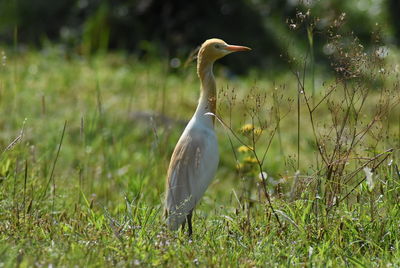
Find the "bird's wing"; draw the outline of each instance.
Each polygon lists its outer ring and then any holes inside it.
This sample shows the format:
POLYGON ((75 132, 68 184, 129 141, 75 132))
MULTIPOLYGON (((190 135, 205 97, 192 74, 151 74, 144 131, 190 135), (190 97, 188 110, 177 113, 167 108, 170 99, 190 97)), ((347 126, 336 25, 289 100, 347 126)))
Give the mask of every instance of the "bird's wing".
POLYGON ((168 171, 166 207, 168 214, 168 224, 171 229, 177 229, 184 221, 186 216, 195 206, 198 201, 202 196, 215 174, 218 163, 218 152, 215 134, 208 131, 201 131, 197 130, 187 132, 187 134, 182 136, 174 150, 168 171))

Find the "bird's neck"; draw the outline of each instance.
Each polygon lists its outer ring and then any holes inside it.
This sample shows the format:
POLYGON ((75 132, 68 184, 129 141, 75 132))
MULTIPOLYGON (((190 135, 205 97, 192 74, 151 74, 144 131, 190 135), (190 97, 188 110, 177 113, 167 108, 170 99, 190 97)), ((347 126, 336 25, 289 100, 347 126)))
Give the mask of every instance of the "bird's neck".
POLYGON ((217 99, 216 92, 216 86, 215 79, 213 73, 213 62, 203 60, 199 59, 197 70, 198 74, 201 84, 201 92, 199 102, 194 116, 203 121, 213 127, 215 119, 215 116, 209 115, 205 115, 205 113, 209 113, 216 114, 216 103, 217 99))

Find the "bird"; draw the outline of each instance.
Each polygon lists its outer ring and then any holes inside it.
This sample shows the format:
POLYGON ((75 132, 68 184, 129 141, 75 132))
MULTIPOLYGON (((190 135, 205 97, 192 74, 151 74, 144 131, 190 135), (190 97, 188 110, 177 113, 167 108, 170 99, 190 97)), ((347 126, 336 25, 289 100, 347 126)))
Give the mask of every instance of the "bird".
POLYGON ((184 233, 186 221, 188 225, 188 236, 192 237, 192 216, 194 208, 204 194, 215 175, 219 161, 219 155, 217 139, 214 128, 217 96, 216 93, 216 84, 213 72, 213 66, 215 61, 225 56, 234 52, 252 50, 247 46, 228 45, 224 40, 213 38, 205 41, 200 48, 197 57, 197 72, 200 82, 200 96, 196 110, 190 121, 188 123, 178 141, 173 152, 167 172, 166 187, 165 213, 167 225, 170 230, 177 230, 181 226, 184 233))

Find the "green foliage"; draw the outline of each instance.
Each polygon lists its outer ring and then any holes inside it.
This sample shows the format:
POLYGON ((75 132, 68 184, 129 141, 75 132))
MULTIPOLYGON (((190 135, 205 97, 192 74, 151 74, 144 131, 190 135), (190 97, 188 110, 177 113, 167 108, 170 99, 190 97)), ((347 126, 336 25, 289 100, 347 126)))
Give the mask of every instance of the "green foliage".
POLYGON ((98 9, 95 14, 86 21, 84 25, 83 41, 82 44, 84 53, 89 54, 96 52, 106 52, 109 45, 110 25, 109 27, 108 16, 109 8, 106 4, 102 4, 98 9))
MULTIPOLYGON (((222 69, 217 67, 221 118, 251 146, 253 134, 257 136, 256 150, 263 151, 279 121, 277 130, 262 167, 272 177, 279 181, 279 185, 268 185, 268 192, 281 224, 277 222, 262 196, 258 197, 259 178, 248 148, 238 153, 238 159, 231 153, 242 145, 231 137, 232 144, 228 141, 224 128, 217 126, 221 155, 221 163, 216 177, 194 215, 194 236, 191 241, 182 233, 168 231, 164 225, 162 208, 165 173, 172 150, 186 122, 195 108, 199 84, 193 67, 168 73, 168 63, 154 60, 143 61, 121 54, 106 54, 93 57, 67 56, 59 47, 48 47, 42 51, 13 54, 10 50, 4 49, 7 59, 0 67, 0 126, 0 262, 5 267, 42 265, 71 266, 242 266, 373 266, 400 265, 399 192, 398 150, 389 155, 387 160, 374 171, 375 187, 371 192, 364 182, 357 186, 349 197, 333 205, 323 192, 319 196, 313 183, 328 176, 325 172, 315 173, 316 150, 304 100, 301 100, 301 164, 296 162, 297 142, 295 104, 297 83, 294 75, 284 74, 273 77, 255 77, 228 81, 222 69), (259 121, 250 122, 249 111, 263 120, 259 128, 253 128, 259 121), (248 165, 243 177, 236 172, 237 163, 248 165), (148 117, 147 110, 157 112, 148 117), (253 87, 251 94, 247 89, 253 87)), ((345 167, 344 174, 364 161, 361 157, 371 157, 390 147, 398 148, 398 107, 394 106, 390 115, 379 120, 381 126, 392 125, 386 135, 378 137, 385 148, 360 146, 357 150, 361 159, 345 167)), ((331 104, 318 111, 319 130, 329 121, 341 119, 342 91, 330 95, 331 104), (328 109, 339 111, 335 119, 328 109)), ((374 115, 376 106, 385 91, 369 90, 364 120, 374 115)), ((373 140, 379 129, 371 128, 363 146, 373 140)), ((321 83, 316 82, 316 103, 323 95, 321 83)), ((324 146, 330 152, 333 139, 326 138, 324 146)), ((395 77, 386 77, 382 85, 392 85, 395 77)), ((355 111, 350 111, 351 123, 356 129, 355 111)), ((316 79, 323 76, 315 69, 316 79)), ((335 78, 326 83, 335 86, 335 78)), ((357 181, 362 179, 363 174, 356 174, 357 181)))

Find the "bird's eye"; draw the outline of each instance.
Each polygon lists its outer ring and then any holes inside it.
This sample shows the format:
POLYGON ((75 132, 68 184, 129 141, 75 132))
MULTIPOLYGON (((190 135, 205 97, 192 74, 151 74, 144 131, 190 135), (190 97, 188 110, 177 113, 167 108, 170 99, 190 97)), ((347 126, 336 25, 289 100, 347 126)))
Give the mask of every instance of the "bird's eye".
POLYGON ((215 48, 218 49, 222 48, 221 47, 219 44, 215 44, 215 48))

